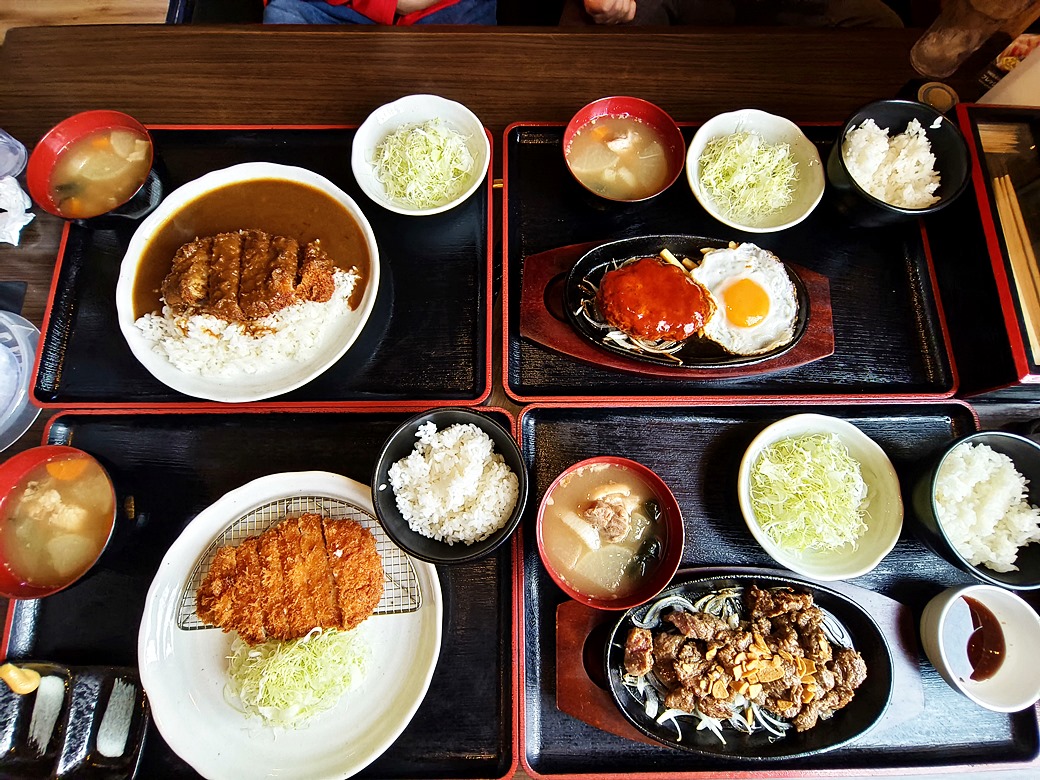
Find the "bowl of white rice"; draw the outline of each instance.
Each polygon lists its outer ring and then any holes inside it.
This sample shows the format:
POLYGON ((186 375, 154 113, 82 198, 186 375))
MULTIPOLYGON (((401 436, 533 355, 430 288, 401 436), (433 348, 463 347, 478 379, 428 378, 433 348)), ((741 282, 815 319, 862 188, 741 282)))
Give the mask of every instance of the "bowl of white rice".
POLYGON ((986 583, 1012 589, 1025 590, 1040 588, 1040 444, 1017 434, 1000 431, 983 431, 960 438, 942 450, 915 483, 912 504, 921 538, 929 548, 955 566, 986 583))
POLYGON ((955 122, 930 106, 910 100, 881 100, 867 105, 852 115, 845 124, 828 158, 827 172, 837 210, 855 224, 866 227, 896 224, 935 212, 947 206, 963 193, 970 179, 971 167, 968 145, 955 122))
POLYGON ((504 543, 518 526, 526 504, 528 489, 527 472, 520 450, 507 425, 509 419, 502 413, 453 407, 428 411, 411 417, 395 429, 382 448, 372 476, 373 503, 378 520, 395 543, 413 557, 436 564, 457 564, 480 560, 504 543))

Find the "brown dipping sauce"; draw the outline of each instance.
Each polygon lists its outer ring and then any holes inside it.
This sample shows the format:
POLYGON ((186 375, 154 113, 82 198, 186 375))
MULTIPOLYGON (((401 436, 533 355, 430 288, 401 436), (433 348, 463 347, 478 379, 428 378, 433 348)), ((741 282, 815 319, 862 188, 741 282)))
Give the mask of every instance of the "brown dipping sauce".
POLYGON ((233 183, 205 194, 185 205, 164 223, 144 249, 133 286, 133 303, 134 319, 161 310, 160 285, 170 270, 173 257, 180 247, 196 238, 245 229, 259 229, 271 234, 294 238, 302 245, 319 238, 324 250, 337 267, 346 270, 355 266, 361 274, 348 302, 352 309, 357 307, 368 283, 370 258, 366 241, 361 228, 351 213, 333 197, 311 186, 287 180, 263 179, 233 183))
POLYGON ((607 272, 600 281, 597 300, 599 310, 610 325, 631 336, 647 340, 682 341, 701 330, 712 311, 712 303, 705 290, 682 269, 658 257, 643 257, 607 272))
POLYGON ((998 619, 986 606, 974 598, 962 596, 969 608, 974 629, 967 641, 967 656, 973 670, 970 679, 979 682, 992 678, 1002 665, 1006 651, 1005 638, 998 619))

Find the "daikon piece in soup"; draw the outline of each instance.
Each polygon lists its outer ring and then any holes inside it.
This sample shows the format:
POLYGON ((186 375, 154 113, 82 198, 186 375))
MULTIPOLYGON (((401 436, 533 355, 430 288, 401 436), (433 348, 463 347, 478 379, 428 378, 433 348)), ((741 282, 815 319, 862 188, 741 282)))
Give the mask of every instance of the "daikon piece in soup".
POLYGON ((596 193, 615 200, 640 200, 656 194, 668 183, 669 168, 664 139, 658 131, 646 123, 631 117, 601 117, 580 128, 572 138, 566 157, 571 170, 581 183, 596 193))
POLYGON ((49 179, 48 192, 61 216, 72 219, 98 216, 114 209, 129 200, 142 185, 149 174, 151 163, 151 142, 146 136, 134 129, 120 127, 97 129, 74 141, 59 153, 49 179))
POLYGON ((659 500, 647 484, 626 467, 612 464, 590 464, 565 477, 553 490, 546 502, 542 520, 542 544, 547 557, 557 574, 574 589, 587 596, 599 599, 623 598, 633 592, 644 579, 652 575, 663 557, 665 529, 659 500))
POLYGON ((113 488, 107 474, 93 458, 81 453, 61 454, 34 467, 19 481, 0 508, 0 542, 4 564, 14 576, 24 583, 41 587, 61 587, 76 580, 90 569, 107 543, 113 524, 115 501, 113 488))

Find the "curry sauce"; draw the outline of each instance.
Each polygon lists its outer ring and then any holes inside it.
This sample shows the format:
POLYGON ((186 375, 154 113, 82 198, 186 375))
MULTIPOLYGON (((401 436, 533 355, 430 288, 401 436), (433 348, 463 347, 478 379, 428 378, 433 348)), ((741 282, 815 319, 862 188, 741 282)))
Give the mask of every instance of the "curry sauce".
POLYGON ((356 268, 360 276, 348 303, 355 309, 363 297, 368 282, 370 259, 365 237, 358 222, 346 208, 331 196, 311 186, 286 180, 260 179, 234 183, 207 193, 188 203, 163 223, 144 249, 134 282, 133 293, 134 319, 161 310, 160 290, 164 279, 170 272, 174 256, 183 245, 200 237, 241 230, 262 230, 275 235, 292 237, 302 245, 318 240, 335 266, 344 270, 356 268))

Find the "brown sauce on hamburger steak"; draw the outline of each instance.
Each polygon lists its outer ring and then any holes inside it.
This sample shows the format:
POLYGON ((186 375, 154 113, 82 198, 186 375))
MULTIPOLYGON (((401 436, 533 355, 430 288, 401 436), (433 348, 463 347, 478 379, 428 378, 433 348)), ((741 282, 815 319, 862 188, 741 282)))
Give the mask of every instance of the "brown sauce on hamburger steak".
POLYGON ((712 302, 706 291, 683 270, 675 265, 657 257, 647 257, 637 259, 604 274, 597 293, 597 306, 604 319, 613 327, 633 337, 650 341, 682 341, 700 331, 712 312, 712 302))

